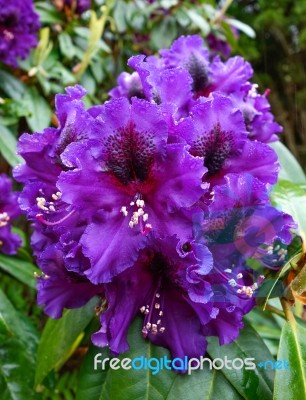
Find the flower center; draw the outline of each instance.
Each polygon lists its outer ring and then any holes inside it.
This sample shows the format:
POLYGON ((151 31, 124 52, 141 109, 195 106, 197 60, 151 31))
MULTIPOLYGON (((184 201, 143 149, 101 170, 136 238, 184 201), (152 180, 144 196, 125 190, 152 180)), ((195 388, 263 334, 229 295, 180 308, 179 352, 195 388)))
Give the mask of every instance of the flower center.
POLYGON ((17 12, 12 11, 4 15, 3 14, 0 18, 0 25, 4 30, 7 29, 13 28, 17 26, 19 22, 19 17, 17 12))
POLYGON ((142 234, 147 235, 151 232, 152 228, 151 224, 147 222, 149 218, 149 214, 144 212, 145 205, 145 201, 141 199, 141 195, 137 194, 134 200, 130 202, 130 207, 125 206, 121 207, 120 211, 124 217, 128 217, 130 213, 130 219, 128 223, 129 228, 133 229, 134 227, 138 226, 142 234))
POLYGON ((206 68, 206 66, 200 61, 198 59, 194 54, 192 54, 188 61, 187 65, 186 66, 193 80, 192 88, 194 92, 199 92, 201 91, 207 86, 208 82, 208 78, 206 68))
POLYGON ((154 136, 148 132, 138 132, 132 124, 107 137, 104 142, 106 159, 106 167, 122 184, 127 185, 133 182, 144 182, 149 176, 151 168, 154 162, 154 156, 156 148, 153 140, 154 136))
POLYGON ((204 164, 208 169, 208 174, 213 175, 219 171, 222 167, 225 161, 229 156, 233 149, 233 133, 222 130, 220 125, 218 122, 211 131, 207 134, 199 136, 194 142, 190 151, 193 156, 204 157, 204 164))

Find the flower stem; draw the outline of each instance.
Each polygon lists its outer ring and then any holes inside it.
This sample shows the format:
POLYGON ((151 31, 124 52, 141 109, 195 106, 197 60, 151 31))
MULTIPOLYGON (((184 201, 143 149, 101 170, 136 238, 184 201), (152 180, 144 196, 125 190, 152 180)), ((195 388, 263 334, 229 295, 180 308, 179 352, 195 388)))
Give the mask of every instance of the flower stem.
POLYGON ((292 323, 293 322, 295 322, 294 316, 292 312, 291 306, 287 299, 283 298, 280 299, 284 312, 285 316, 287 320, 288 321, 292 323))
POLYGON ((269 304, 267 304, 265 308, 267 310, 283 318, 287 318, 286 317, 285 313, 281 310, 280 310, 277 308, 269 304))
POLYGON ((106 0, 106 4, 101 7, 102 15, 99 19, 96 13, 92 11, 91 16, 89 27, 89 33, 88 46, 86 51, 85 51, 83 59, 81 63, 77 65, 74 69, 75 76, 77 81, 79 80, 89 65, 94 55, 98 50, 98 44, 102 36, 104 31, 105 25, 109 17, 109 14, 114 4, 114 0, 106 0))

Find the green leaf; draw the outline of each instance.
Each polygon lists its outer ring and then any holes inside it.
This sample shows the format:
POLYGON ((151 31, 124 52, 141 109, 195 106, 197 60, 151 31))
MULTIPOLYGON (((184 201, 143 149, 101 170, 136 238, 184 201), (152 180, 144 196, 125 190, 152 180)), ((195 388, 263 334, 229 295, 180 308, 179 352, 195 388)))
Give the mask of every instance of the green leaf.
POLYGON ((278 360, 284 360, 289 363, 288 370, 284 369, 276 370, 276 373, 273 400, 284 400, 293 399, 306 400, 306 331, 305 327, 299 324, 292 318, 292 320, 285 323, 283 326, 278 355, 278 360))
MULTIPOLYGON (((217 338, 214 337, 209 339, 208 354, 213 358, 225 358, 225 356, 232 360, 236 358, 255 358, 256 364, 269 360, 273 360, 273 357, 263 341, 255 330, 246 322, 244 328, 241 330, 239 338, 234 342, 230 344, 222 346, 219 346, 217 338)), ((227 379, 241 395, 244 398, 248 400, 268 399, 272 399, 274 371, 268 370, 257 368, 254 370, 238 369, 240 370, 222 368, 222 372, 227 379)))
MULTIPOLYGON (((185 375, 177 374, 171 371, 165 370, 160 371, 157 375, 152 375, 151 372, 143 370, 112 370, 108 368, 105 370, 93 370, 93 361, 96 354, 102 353, 103 359, 109 357, 107 350, 91 346, 86 356, 81 368, 76 400, 95 400, 110 399, 123 400, 132 398, 139 399, 161 400, 165 399, 170 400, 184 399, 185 400, 221 400, 240 400, 242 398, 224 376, 221 372, 213 369, 206 368, 202 371, 196 371, 189 375, 185 375)), ((166 350, 156 347, 151 344, 146 344, 145 349, 141 346, 137 352, 131 351, 119 357, 121 359, 126 357, 133 358, 144 356, 154 358, 158 358, 170 355, 166 350)), ((138 340, 141 339, 138 331, 138 340)))
POLYGON ((63 13, 58 12, 54 6, 45 2, 37 2, 36 4, 35 2, 35 7, 37 10, 39 14, 41 23, 50 24, 59 23, 63 22, 63 13))
POLYGON ((36 375, 35 380, 36 385, 40 384, 47 375, 53 370, 58 370, 71 355, 79 344, 83 337, 83 331, 93 317, 94 313, 94 307, 97 303, 97 299, 93 299, 83 307, 79 309, 66 311, 61 319, 56 320, 52 319, 49 319, 43 331, 38 350, 36 375))
POLYGON ((16 124, 18 124, 20 118, 27 115, 28 114, 23 105, 21 101, 19 101, 11 99, 6 99, 8 98, 2 99, 1 97, 0 102, 0 116, 1 124, 4 125, 8 126, 16 124))
POLYGON ((197 28, 199 28, 204 36, 204 37, 207 36, 210 31, 210 26, 206 19, 202 16, 194 9, 188 9, 190 10, 186 10, 187 15, 197 28))
POLYGON ((306 184, 297 184, 292 182, 280 180, 273 190, 271 195, 271 199, 274 204, 283 211, 289 214, 293 217, 294 221, 298 223, 298 231, 306 233, 306 214, 304 208, 300 206, 306 203, 306 184))
POLYGON ((276 151, 281 166, 281 170, 279 175, 279 179, 293 182, 298 183, 306 183, 306 176, 301 167, 291 152, 280 142, 276 142, 269 145, 276 151))
POLYGON ((60 33, 58 37, 61 53, 68 59, 72 59, 75 55, 75 51, 73 43, 71 38, 69 34, 63 31, 63 32, 60 33))
POLYGON ((123 33, 126 31, 127 27, 126 19, 127 5, 124 1, 120 0, 116 2, 113 13, 113 17, 115 21, 117 33, 123 33))
POLYGON ((279 326, 274 317, 274 314, 272 314, 268 311, 264 311, 261 309, 255 307, 251 312, 247 314, 245 318, 253 327, 262 338, 267 339, 271 339, 280 340, 281 330, 279 326))
POLYGON ((11 131, 7 128, 4 126, 0 125, 0 150, 2 155, 9 164, 13 167, 22 162, 22 159, 16 154, 16 150, 17 142, 15 137, 11 131))
POLYGON ((155 25, 151 31, 151 45, 154 49, 165 48, 169 47, 177 35, 177 31, 175 19, 171 17, 165 17, 161 23, 155 25))
MULTIPOLYGON (((300 258, 302 254, 297 254, 290 258, 290 259, 277 273, 272 279, 267 279, 270 281, 268 286, 267 289, 268 293, 262 293, 265 294, 265 300, 263 305, 263 309, 264 311, 269 300, 276 285, 280 279, 281 278, 285 275, 300 258)), ((263 295, 259 296, 263 298, 263 295)), ((261 294, 260 291, 259 289, 259 293, 261 294)))
POLYGON ((101 45, 101 38, 103 34, 106 22, 107 22, 110 12, 114 4, 114 0, 106 0, 105 5, 101 8, 102 14, 99 18, 93 10, 91 10, 91 16, 89 26, 89 30, 88 43, 87 48, 84 54, 82 62, 78 66, 76 73, 76 77, 79 79, 85 71, 91 62, 92 59, 95 55, 99 49, 101 45))
POLYGON ((26 92, 24 99, 29 110, 31 114, 26 118, 28 123, 30 127, 33 131, 41 131, 45 128, 49 126, 51 119, 51 111, 49 106, 45 99, 40 95, 35 87, 29 87, 26 92))
MULTIPOLYGON (((222 399, 226 400, 245 399, 249 400, 268 399, 272 399, 273 377, 273 372, 257 369, 253 370, 237 369, 227 370, 209 369, 207 361, 203 370, 193 371, 191 375, 176 373, 165 368, 154 375, 149 369, 133 370, 125 370, 121 368, 117 370, 110 369, 107 361, 103 370, 100 363, 94 371, 94 358, 96 354, 102 353, 101 361, 110 356, 106 348, 101 349, 91 346, 81 368, 76 400, 93 400, 112 399, 121 400, 130 399, 171 400, 179 399, 194 400, 212 399, 217 400, 222 399)), ((242 331, 239 339, 230 345, 220 347, 216 340, 212 340, 208 349, 209 354, 215 358, 219 357, 228 359, 254 357, 258 362, 273 358, 263 342, 254 330, 248 324, 242 331)), ((131 326, 128 337, 131 350, 118 358, 129 358, 133 359, 140 357, 161 359, 165 356, 170 357, 169 352, 163 348, 155 346, 141 337, 142 322, 138 318, 131 326)))
POLYGON ((4 71, 0 71, 0 88, 8 97, 13 99, 16 100, 21 100, 25 92, 26 88, 22 81, 9 74, 8 72, 4 71))
POLYGON ((14 400, 37 399, 38 395, 33 391, 34 381, 34 375, 36 356, 37 340, 38 342, 37 334, 28 319, 18 313, 0 289, 0 391, 2 400, 14 400))
POLYGON ((16 257, 8 256, 0 254, 0 268, 14 277, 23 283, 35 289, 36 287, 36 280, 34 276, 34 272, 38 273, 41 271, 31 263, 23 260, 21 260, 16 257))
MULTIPOLYGON (((38 44, 35 49, 33 56, 34 67, 34 71, 39 66, 41 66, 48 57, 53 48, 53 44, 50 40, 50 31, 49 27, 45 27, 40 30, 39 35, 39 40, 38 44)), ((29 74, 30 76, 30 71, 29 74)))
POLYGON ((186 12, 187 11, 183 9, 185 8, 179 8, 176 12, 175 16, 177 20, 181 27, 185 28, 189 25, 191 21, 186 12))
POLYGON ((226 18, 226 22, 230 25, 236 28, 247 35, 248 36, 252 38, 254 38, 256 37, 256 33, 252 27, 238 20, 234 19, 226 18))

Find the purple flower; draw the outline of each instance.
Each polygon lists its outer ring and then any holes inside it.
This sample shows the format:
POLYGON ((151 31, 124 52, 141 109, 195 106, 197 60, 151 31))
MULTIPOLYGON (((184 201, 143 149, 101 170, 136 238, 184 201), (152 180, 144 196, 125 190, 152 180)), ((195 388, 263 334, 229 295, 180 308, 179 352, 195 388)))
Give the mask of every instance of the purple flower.
POLYGON ((10 178, 4 174, 1 174, 0 177, 0 252, 11 255, 16 254, 17 250, 21 245, 21 241, 20 237, 16 234, 12 233, 12 221, 20 216, 20 210, 18 204, 18 192, 12 192, 12 182, 10 178))
POLYGON ((260 263, 262 265, 272 270, 278 271, 289 259, 288 254, 287 246, 281 240, 276 240, 273 244, 266 246, 261 247, 263 248, 258 248, 254 256, 260 263))
POLYGON ((243 59, 243 58, 239 56, 235 56, 230 58, 224 62, 217 56, 210 65, 209 84, 208 88, 206 88, 206 92, 219 91, 223 94, 229 95, 234 92, 239 91, 243 91, 251 88, 251 84, 247 81, 253 76, 253 70, 250 64, 243 59))
POLYGON ((236 291, 228 290, 227 276, 221 276, 213 270, 213 260, 209 251, 205 246, 192 243, 180 243, 175 236, 160 240, 156 240, 143 250, 134 266, 115 277, 112 282, 105 285, 105 294, 108 301, 108 310, 101 314, 101 330, 94 334, 92 338, 94 343, 99 346, 109 345, 111 352, 116 354, 128 351, 127 334, 130 324, 137 314, 143 313, 143 322, 142 335, 153 343, 170 349, 173 357, 199 357, 205 353, 207 344, 206 339, 207 333, 218 335, 222 344, 230 342, 238 336, 239 329, 243 326, 241 316, 252 307, 254 301, 245 296, 238 296, 236 291))
POLYGON ((195 101, 204 102, 209 96, 213 96, 218 93, 231 98, 233 102, 234 107, 242 111, 250 140, 256 140, 266 143, 278 140, 277 134, 283 130, 275 121, 270 111, 270 105, 266 97, 267 91, 263 96, 257 93, 257 85, 250 83, 253 73, 251 65, 240 56, 232 57, 224 62, 218 57, 211 57, 201 38, 196 35, 178 38, 169 49, 160 50, 161 57, 140 55, 131 57, 127 64, 137 72, 130 74, 123 73, 118 79, 118 86, 109 92, 113 98, 120 96, 144 98, 157 104, 171 105, 173 118, 177 121, 186 116, 192 111, 195 101))
POLYGON ((134 72, 130 74, 126 72, 122 72, 119 76, 117 82, 118 80, 118 87, 112 89, 109 93, 112 98, 126 97, 130 100, 132 97, 143 98, 145 97, 140 78, 138 73, 134 72))
POLYGON ((19 141, 19 151, 26 163, 14 169, 15 179, 26 184, 18 202, 33 225, 32 245, 43 274, 38 280, 39 304, 44 304, 46 313, 59 318, 63 309, 79 307, 96 295, 105 296, 105 311, 101 313, 101 329, 93 335, 93 342, 100 346, 108 345, 115 355, 128 350, 127 335, 129 325, 138 314, 143 314, 142 335, 155 344, 169 348, 174 357, 198 357, 206 351, 206 336, 217 335, 221 345, 236 339, 243 325, 242 318, 254 305, 254 295, 263 278, 247 268, 247 258, 255 258, 267 265, 271 247, 277 243, 288 244, 291 239, 290 230, 295 227, 291 217, 275 209, 270 203, 269 192, 277 180, 279 166, 275 152, 263 142, 272 140, 277 130, 265 96, 260 96, 250 81, 253 69, 242 57, 234 57, 223 63, 218 57, 211 61, 200 37, 192 36, 179 38, 169 50, 161 50, 161 57, 133 56, 128 63, 136 71, 131 74, 122 73, 118 80, 119 86, 111 91, 112 100, 86 109, 82 98, 86 92, 79 86, 67 89, 67 94, 56 96, 56 112, 59 122, 59 128, 46 128, 43 133, 23 134, 19 141), (265 123, 265 129, 259 130, 259 123, 265 123))
POLYGON ((25 59, 29 54, 30 48, 37 46, 37 32, 40 26, 38 15, 34 12, 34 6, 32 0, 16 0, 13 2, 9 2, 5 0, 0 0, 0 60, 4 63, 16 67, 18 66, 18 58, 25 59))
POLYGON ((192 78, 193 84, 193 91, 200 92, 206 87, 208 80, 209 53, 207 49, 203 47, 203 39, 196 35, 183 37, 181 37, 174 42, 169 50, 168 49, 160 50, 164 64, 166 68, 184 67, 189 73, 192 78))
POLYGON ((103 294, 103 288, 98 285, 93 285, 86 277, 71 271, 67 271, 64 264, 64 254, 60 246, 56 245, 50 245, 41 255, 38 262, 43 274, 37 278, 38 300, 38 305, 45 306, 44 310, 46 314, 53 318, 57 318, 61 317, 64 308, 72 309, 81 307, 85 304, 93 297, 99 294, 103 294))
POLYGON ((232 50, 230 45, 227 42, 227 41, 222 38, 220 38, 217 34, 213 33, 211 33, 207 36, 206 40, 212 54, 212 56, 219 55, 223 56, 224 58, 228 58, 231 54, 232 50))
POLYGON ((182 240, 190 239, 192 232, 188 211, 201 197, 206 192, 201 179, 206 170, 201 160, 190 155, 182 142, 167 144, 168 130, 161 108, 145 101, 133 98, 131 104, 124 98, 108 102, 103 106, 91 109, 90 113, 95 117, 96 127, 96 135, 92 137, 91 147, 78 143, 69 146, 63 156, 74 169, 61 174, 58 185, 63 195, 62 199, 74 209, 81 210, 92 214, 93 218, 81 239, 84 254, 91 260, 91 268, 85 273, 93 283, 109 282, 116 275, 132 265, 137 259, 139 250, 145 247, 151 231, 159 238, 177 233, 182 240), (104 231, 104 239, 102 243, 98 233, 104 231))
MULTIPOLYGON (((155 58, 147 58, 145 61, 144 56, 134 56, 129 59, 128 65, 132 67, 137 71, 142 83, 144 95, 146 99, 157 104, 161 104, 166 105, 166 108, 171 109, 171 113, 177 119, 188 114, 188 110, 192 101, 192 79, 186 70, 181 67, 179 67, 168 69, 160 69, 160 65, 155 58)), ((120 90, 120 85, 117 90, 120 90)))
POLYGON ((194 227, 195 237, 198 242, 206 243, 213 255, 216 265, 222 265, 223 269, 240 263, 246 258, 261 258, 269 253, 271 245, 277 240, 284 244, 289 244, 291 240, 290 230, 296 227, 291 216, 275 209, 270 203, 266 186, 252 175, 247 174, 229 174, 225 178, 226 184, 214 186, 213 199, 205 212, 194 216, 194 227))
POLYGON ((208 170, 204 178, 213 185, 224 183, 224 177, 230 173, 239 173, 243 171, 251 174, 265 183, 272 184, 276 183, 279 169, 276 153, 268 146, 263 143, 250 141, 247 132, 243 116, 230 99, 216 94, 207 99, 203 99, 201 103, 197 103, 190 111, 190 117, 184 119, 175 126, 174 132, 179 136, 185 139, 190 146, 190 153, 194 156, 203 157, 204 163, 208 170))
MULTIPOLYGON (((26 160, 25 164, 18 165, 14 170, 14 177, 18 181, 26 184, 19 198, 20 207, 27 215, 29 219, 33 222, 34 232, 32 239, 32 244, 35 255, 39 256, 46 247, 54 243, 60 242, 62 235, 65 235, 64 247, 68 252, 67 256, 72 264, 75 264, 72 256, 72 242, 79 241, 81 231, 86 228, 86 214, 80 215, 62 200, 62 194, 57 186, 58 176, 69 169, 63 157, 63 153, 68 145, 76 141, 84 141, 88 136, 92 128, 93 118, 86 112, 84 104, 81 100, 85 93, 83 88, 78 86, 67 89, 67 94, 56 96, 56 102, 57 116, 59 120, 59 128, 46 128, 43 133, 24 134, 20 137, 18 147, 19 154, 26 160)), ((87 266, 80 258, 75 258, 75 262, 81 266, 87 266)), ((76 265, 70 269, 77 269, 76 265)))

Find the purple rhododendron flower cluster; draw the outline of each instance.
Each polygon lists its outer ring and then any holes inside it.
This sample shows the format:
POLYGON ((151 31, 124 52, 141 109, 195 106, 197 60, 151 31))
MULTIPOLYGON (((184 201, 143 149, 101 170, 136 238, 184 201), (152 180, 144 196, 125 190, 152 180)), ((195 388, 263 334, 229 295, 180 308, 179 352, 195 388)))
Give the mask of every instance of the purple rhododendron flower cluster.
POLYGON ((21 213, 18 203, 18 199, 19 193, 15 192, 12 192, 12 182, 10 178, 4 174, 0 174, 0 253, 2 253, 10 255, 14 255, 21 244, 21 240, 17 234, 12 233, 12 227, 11 225, 12 221, 19 217, 21 213))
POLYGON ((14 169, 15 179, 25 184, 19 199, 21 207, 33 224, 32 246, 43 274, 38 279, 38 302, 49 316, 59 318, 64 308, 79 308, 95 295, 102 296, 106 305, 101 313, 101 329, 91 338, 98 347, 108 345, 113 354, 128 351, 127 333, 130 325, 137 315, 143 315, 142 335, 153 343, 168 348, 174 357, 199 357, 205 353, 208 335, 218 336, 220 344, 229 343, 239 336, 243 316, 252 309, 257 289, 263 277, 247 267, 247 258, 256 258, 269 266, 269 257, 275 248, 280 261, 286 256, 276 247, 291 242, 290 228, 295 226, 290 216, 274 208, 269 201, 269 193, 278 176, 279 166, 276 154, 265 142, 276 140, 280 127, 273 119, 266 96, 258 94, 250 80, 252 67, 239 56, 223 62, 217 57, 211 62, 199 36, 179 38, 169 50, 160 51, 162 58, 137 56, 131 58, 128 63, 137 70, 131 74, 124 73, 119 76, 119 86, 111 92, 112 100, 86 109, 82 98, 87 92, 80 86, 71 87, 56 97, 57 128, 47 128, 41 133, 23 134, 19 141, 19 153, 26 162, 14 169))
POLYGON ((270 110, 270 105, 267 99, 268 90, 262 95, 257 92, 258 85, 250 83, 253 73, 252 66, 240 56, 232 57, 223 62, 218 56, 212 57, 207 47, 204 47, 203 39, 196 35, 181 37, 174 42, 171 48, 160 51, 161 57, 140 55, 129 58, 128 65, 137 71, 130 74, 123 72, 118 79, 118 86, 109 93, 113 99, 122 96, 130 98, 134 96, 161 104, 170 103, 176 114, 176 119, 187 116, 191 113, 194 105, 205 101, 214 94, 226 96, 231 102, 232 106, 239 109, 242 113, 248 137, 252 140, 256 140, 266 143, 278 140, 278 133, 282 131, 281 126, 275 122, 270 110))
POLYGON ((25 59, 29 54, 30 49, 37 45, 37 34, 40 24, 38 14, 35 14, 33 0, 13 0, 15 1, 0 0, 0 61, 11 66, 16 67, 18 66, 17 62, 18 58, 25 59))

